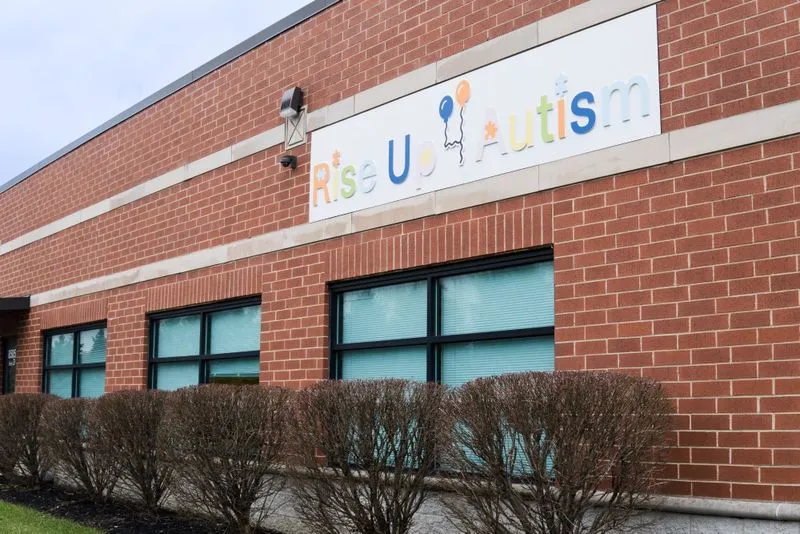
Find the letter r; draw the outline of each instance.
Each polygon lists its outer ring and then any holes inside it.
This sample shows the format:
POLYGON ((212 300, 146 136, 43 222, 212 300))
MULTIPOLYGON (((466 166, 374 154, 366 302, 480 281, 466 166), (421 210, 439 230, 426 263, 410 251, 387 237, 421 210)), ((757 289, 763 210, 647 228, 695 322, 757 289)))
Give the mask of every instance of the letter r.
POLYGON ((318 203, 318 190, 322 189, 324 192, 325 200, 326 204, 331 202, 328 188, 328 184, 330 177, 330 166, 326 163, 321 163, 314 166, 312 177, 312 199, 314 207, 317 207, 318 203))

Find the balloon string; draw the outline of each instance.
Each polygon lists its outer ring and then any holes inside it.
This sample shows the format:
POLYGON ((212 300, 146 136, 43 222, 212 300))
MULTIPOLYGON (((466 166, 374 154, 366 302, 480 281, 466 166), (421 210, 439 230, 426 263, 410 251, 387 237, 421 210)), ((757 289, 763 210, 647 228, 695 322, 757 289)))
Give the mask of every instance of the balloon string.
POLYGON ((460 160, 460 165, 463 165, 463 142, 462 144, 464 134, 463 127, 463 113, 464 109, 462 105, 460 112, 460 126, 459 124, 460 131, 459 147, 460 160))
POLYGON ((460 141, 456 140, 452 141, 453 142, 448 142, 447 137, 447 123, 445 123, 444 128, 445 140, 444 147, 447 149, 454 147, 461 144, 460 141))
POLYGON ((460 164, 463 164, 463 139, 464 135, 463 126, 463 106, 460 111, 460 122, 459 126, 460 134, 460 139, 448 142, 447 135, 447 122, 444 123, 444 139, 445 137, 444 147, 447 149, 457 146, 459 147, 460 164))

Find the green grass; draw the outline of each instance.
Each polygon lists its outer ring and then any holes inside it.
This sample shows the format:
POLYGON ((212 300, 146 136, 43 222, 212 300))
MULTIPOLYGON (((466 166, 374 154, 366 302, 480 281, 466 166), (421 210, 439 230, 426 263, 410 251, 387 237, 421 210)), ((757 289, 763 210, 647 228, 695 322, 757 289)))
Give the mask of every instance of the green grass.
POLYGON ((89 528, 66 520, 58 519, 32 509, 10 504, 0 501, 0 532, 4 534, 101 534, 99 530, 89 528))

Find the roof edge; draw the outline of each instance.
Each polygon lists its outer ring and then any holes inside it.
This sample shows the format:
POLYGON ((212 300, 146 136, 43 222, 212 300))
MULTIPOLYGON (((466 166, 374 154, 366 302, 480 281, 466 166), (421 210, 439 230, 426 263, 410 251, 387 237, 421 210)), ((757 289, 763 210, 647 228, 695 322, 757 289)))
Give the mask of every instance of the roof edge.
POLYGON ((342 0, 312 0, 311 2, 219 55, 128 108, 29 168, 0 186, 0 194, 12 188, 42 169, 88 142, 146 109, 263 44, 271 40, 286 31, 302 23, 342 0))
POLYGON ((30 296, 24 296, 22 297, 0 297, 0 311, 22 311, 30 309, 30 296))

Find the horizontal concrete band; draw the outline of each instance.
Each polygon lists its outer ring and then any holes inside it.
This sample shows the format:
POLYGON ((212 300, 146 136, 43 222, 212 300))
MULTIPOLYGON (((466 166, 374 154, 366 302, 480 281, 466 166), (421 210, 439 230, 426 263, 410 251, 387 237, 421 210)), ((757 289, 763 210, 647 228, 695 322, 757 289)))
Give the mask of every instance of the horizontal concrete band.
MULTIPOLYGON (((678 496, 655 495, 652 499, 638 505, 640 509, 664 512, 736 518, 781 521, 800 521, 800 504, 788 502, 781 502, 678 496)), ((457 479, 434 476, 425 478, 425 485, 431 490, 448 493, 454 491, 454 483, 457 483, 457 479)), ((279 475, 298 476, 298 471, 282 466, 274 472, 279 475)), ((514 489, 525 495, 530 496, 530 487, 520 484, 514 484, 514 489)), ((596 495, 591 501, 595 506, 602 505, 602 496, 596 495)), ((338 477, 334 470, 323 470, 324 474, 333 478, 338 477)), ((362 471, 354 473, 356 477, 366 478, 366 473, 362 471)))
POLYGON ((781 521, 800 521, 800 504, 784 502, 752 501, 710 498, 660 496, 653 499, 645 508, 656 511, 690 514, 781 521))
MULTIPOLYGON (((640 509, 662 512, 749 519, 780 521, 800 521, 800 504, 787 502, 780 502, 693 497, 657 495, 647 502, 639 505, 640 509)), ((432 477, 428 483, 431 489, 442 491, 452 491, 452 480, 441 478, 432 477)), ((514 486, 524 494, 530 490, 526 486, 516 485, 514 486)), ((602 506, 601 497, 597 496, 591 501, 596 505, 602 506)))
MULTIPOLYGON (((443 81, 567 35, 656 3, 662 0, 627 0, 610 3, 605 0, 591 0, 582 4, 401 76, 377 86, 310 113, 307 119, 307 131, 313 131, 443 81)), ((284 139, 284 126, 279 126, 180 167, 10 240, 0 245, 1 256, 163 190, 282 143, 284 139)), ((324 2, 326 6, 336 2, 324 2)))
MULTIPOLYGON (((706 498, 670 496, 656 496, 640 509, 660 512, 745 519, 781 521, 792 522, 800 521, 800 504, 780 502, 737 500, 714 498, 706 498)), ((431 477, 425 480, 429 488, 434 491, 445 492, 451 492, 451 481, 435 477, 431 477)), ((74 488, 75 486, 62 471, 55 472, 57 485, 74 488)), ((130 493, 118 488, 115 497, 132 502, 136 502, 136 498, 130 493)), ((166 508, 178 511, 181 507, 172 499, 167 499, 166 508)), ((289 476, 290 472, 285 468, 279 468, 272 473, 281 476, 289 476)), ((297 476, 297 472, 292 471, 290 476, 297 476)))
POLYGON ((320 221, 300 225, 172 258, 40 293, 31 296, 31 306, 37 306, 226 263, 424 217, 448 212, 598 178, 662 164, 704 154, 800 133, 800 101, 748 113, 564 159, 421 195, 396 202, 320 221))

